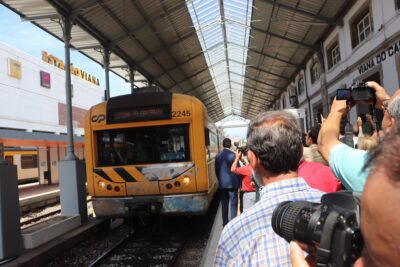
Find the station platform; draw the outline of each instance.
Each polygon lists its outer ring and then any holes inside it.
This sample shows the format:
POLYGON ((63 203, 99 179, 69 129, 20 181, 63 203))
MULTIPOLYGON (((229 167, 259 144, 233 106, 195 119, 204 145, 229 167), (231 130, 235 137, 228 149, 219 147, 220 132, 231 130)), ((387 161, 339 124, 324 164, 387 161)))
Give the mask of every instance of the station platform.
POLYGON ((221 205, 219 204, 217 213, 211 230, 207 245, 202 258, 200 266, 202 267, 206 267, 213 266, 214 259, 217 246, 222 232, 223 228, 222 224, 221 205))
POLYGON ((3 267, 27 266, 29 267, 44 266, 48 261, 64 251, 73 247, 77 244, 92 236, 108 226, 109 228, 109 222, 106 220, 93 219, 89 219, 89 221, 74 229, 42 245, 32 249, 25 249, 16 259, 0 265, 3 267))

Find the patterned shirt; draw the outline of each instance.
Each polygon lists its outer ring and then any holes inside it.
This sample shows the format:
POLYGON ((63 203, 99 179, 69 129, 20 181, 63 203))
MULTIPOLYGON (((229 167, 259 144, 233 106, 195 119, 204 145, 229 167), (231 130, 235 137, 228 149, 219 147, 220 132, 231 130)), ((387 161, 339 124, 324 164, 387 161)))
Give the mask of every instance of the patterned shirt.
POLYGON ((271 223, 272 214, 277 205, 284 201, 293 201, 304 200, 312 202, 319 202, 323 192, 313 189, 301 178, 292 178, 271 183, 267 185, 262 189, 260 201, 230 222, 224 229, 221 235, 214 260, 214 266, 291 266, 289 248, 289 244, 282 238, 273 231, 271 223))

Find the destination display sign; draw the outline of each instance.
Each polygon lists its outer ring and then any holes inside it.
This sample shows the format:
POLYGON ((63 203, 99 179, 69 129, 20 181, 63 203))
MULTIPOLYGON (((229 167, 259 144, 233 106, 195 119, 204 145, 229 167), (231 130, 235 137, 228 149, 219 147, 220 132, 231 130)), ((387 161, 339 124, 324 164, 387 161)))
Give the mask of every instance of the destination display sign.
POLYGON ((171 113, 170 106, 164 105, 162 106, 157 106, 137 107, 129 109, 121 110, 116 110, 110 111, 107 117, 108 123, 113 123, 132 122, 150 120, 171 119, 171 113))

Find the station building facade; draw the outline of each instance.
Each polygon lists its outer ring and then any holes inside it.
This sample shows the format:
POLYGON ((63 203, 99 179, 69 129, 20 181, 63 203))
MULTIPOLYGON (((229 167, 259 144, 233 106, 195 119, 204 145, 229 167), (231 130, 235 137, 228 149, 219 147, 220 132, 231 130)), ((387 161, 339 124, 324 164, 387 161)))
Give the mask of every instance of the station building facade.
MULTIPOLYGON (((338 88, 347 88, 359 81, 375 81, 381 84, 391 96, 400 84, 400 0, 359 0, 347 11, 342 21, 342 25, 336 27, 321 41, 320 46, 310 57, 304 69, 299 72, 278 101, 275 106, 282 109, 293 108, 305 109, 308 128, 320 122, 321 115, 327 116, 332 102, 338 88)), ((366 112, 368 107, 364 106, 358 106, 350 111, 350 123, 356 123, 357 115, 366 112)))
MULTIPOLYGON (((38 151, 38 175, 42 183, 46 173, 51 173, 51 179, 53 183, 58 183, 58 161, 64 159, 66 152, 66 136, 67 132, 66 121, 66 102, 64 62, 47 51, 43 51, 41 55, 34 57, 0 42, 0 144, 8 133, 15 133, 16 138, 9 138, 3 143, 6 147, 10 145, 14 147, 35 146, 38 151), (44 145, 34 140, 46 138, 57 140, 44 145)), ((75 144, 76 154, 80 159, 84 158, 83 140, 84 130, 84 118, 87 110, 92 106, 104 100, 104 90, 100 86, 98 78, 86 72, 78 66, 71 66, 71 73, 73 117, 74 139, 79 145, 75 144)))

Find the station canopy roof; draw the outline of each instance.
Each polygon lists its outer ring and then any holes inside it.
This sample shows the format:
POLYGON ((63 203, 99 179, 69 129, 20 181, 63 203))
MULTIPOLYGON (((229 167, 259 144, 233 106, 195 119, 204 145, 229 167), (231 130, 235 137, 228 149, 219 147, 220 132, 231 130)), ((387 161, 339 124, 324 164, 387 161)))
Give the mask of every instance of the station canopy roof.
POLYGON ((354 4, 352 0, 187 0, 12 0, 0 0, 5 5, 16 12, 25 20, 30 21, 59 39, 63 40, 62 20, 59 14, 72 17, 73 21, 71 46, 102 65, 105 46, 111 51, 110 68, 120 76, 129 79, 127 67, 135 68, 135 81, 147 80, 167 91, 176 92, 196 96, 207 106, 210 117, 215 121, 219 121, 229 116, 239 116, 248 120, 263 110, 274 109, 276 102, 299 71, 305 68, 305 61, 313 54, 321 50, 321 39, 337 25, 342 25, 342 16, 349 7, 354 4))

